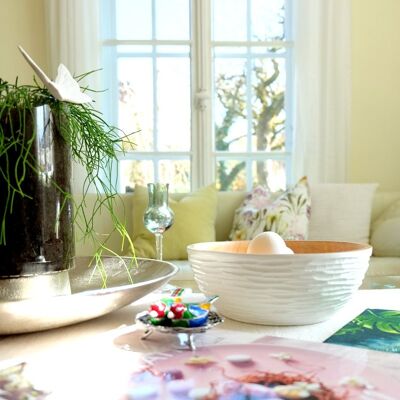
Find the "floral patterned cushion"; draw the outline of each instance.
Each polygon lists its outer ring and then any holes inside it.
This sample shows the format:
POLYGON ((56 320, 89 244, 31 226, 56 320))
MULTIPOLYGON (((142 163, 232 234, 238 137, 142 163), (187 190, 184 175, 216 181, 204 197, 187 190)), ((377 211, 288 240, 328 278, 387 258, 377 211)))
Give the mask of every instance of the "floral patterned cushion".
POLYGON ((246 197, 242 205, 236 210, 231 231, 229 238, 232 240, 250 240, 260 233, 266 231, 272 231, 278 233, 284 240, 303 240, 307 239, 311 208, 311 200, 308 182, 306 177, 303 177, 295 186, 284 192, 276 194, 261 186, 256 187, 246 197))

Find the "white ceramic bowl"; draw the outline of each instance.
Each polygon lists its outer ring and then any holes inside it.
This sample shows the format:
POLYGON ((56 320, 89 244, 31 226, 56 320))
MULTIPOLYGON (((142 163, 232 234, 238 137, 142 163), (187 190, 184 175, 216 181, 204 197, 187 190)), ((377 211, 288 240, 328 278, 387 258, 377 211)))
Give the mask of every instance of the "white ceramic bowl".
POLYGON ((299 325, 317 323, 325 320, 347 303, 360 286, 367 270, 372 249, 370 245, 345 242, 313 241, 286 241, 287 246, 293 250, 295 254, 270 255, 245 254, 249 241, 238 241, 234 242, 221 242, 199 243, 188 246, 189 261, 193 270, 195 279, 201 291, 208 295, 218 294, 220 298, 216 303, 216 307, 220 313, 229 318, 244 322, 268 325, 299 325))

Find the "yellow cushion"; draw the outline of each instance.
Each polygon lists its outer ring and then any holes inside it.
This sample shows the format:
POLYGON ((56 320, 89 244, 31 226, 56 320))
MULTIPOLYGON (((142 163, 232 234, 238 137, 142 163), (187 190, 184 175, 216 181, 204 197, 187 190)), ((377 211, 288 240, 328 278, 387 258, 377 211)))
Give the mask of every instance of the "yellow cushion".
MULTIPOLYGON (((187 252, 186 247, 191 244, 202 242, 215 241, 215 225, 217 201, 217 191, 214 185, 210 185, 190 194, 178 200, 169 199, 169 205, 175 214, 173 226, 165 232, 163 236, 163 259, 167 260, 176 259, 187 259, 187 252)), ((154 236, 144 227, 143 216, 148 203, 148 193, 146 187, 136 186, 133 198, 133 240, 136 256, 146 258, 155 258, 155 241, 154 236)))

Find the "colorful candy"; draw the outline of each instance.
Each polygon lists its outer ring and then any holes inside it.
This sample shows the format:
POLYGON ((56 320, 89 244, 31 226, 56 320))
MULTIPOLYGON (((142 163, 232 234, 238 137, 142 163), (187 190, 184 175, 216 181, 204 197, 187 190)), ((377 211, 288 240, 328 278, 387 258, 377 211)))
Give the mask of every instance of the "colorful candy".
POLYGON ((175 303, 170 306, 170 310, 167 315, 167 318, 174 319, 179 319, 183 318, 183 315, 187 308, 183 303, 175 303))
POLYGON ((161 302, 157 302, 157 303, 151 305, 149 311, 149 315, 154 318, 162 318, 165 316, 167 307, 165 303, 161 302))
POLYGON ((170 305, 173 303, 181 303, 187 305, 197 305, 205 309, 209 310, 213 302, 219 298, 217 295, 213 296, 207 296, 202 293, 184 293, 178 296, 171 295, 171 297, 162 298, 160 302, 170 305))
POLYGON ((210 306, 210 302, 208 298, 202 294, 193 294, 188 297, 174 297, 164 298, 160 301, 151 305, 148 311, 150 317, 150 321, 153 325, 179 327, 197 327, 205 325, 207 323, 210 306))

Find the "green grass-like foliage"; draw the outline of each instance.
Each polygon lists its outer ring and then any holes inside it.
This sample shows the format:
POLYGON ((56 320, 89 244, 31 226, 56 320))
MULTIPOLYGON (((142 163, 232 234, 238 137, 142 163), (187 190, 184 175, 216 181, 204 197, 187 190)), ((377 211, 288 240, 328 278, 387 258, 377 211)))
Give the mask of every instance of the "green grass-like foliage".
MULTIPOLYGON (((75 104, 58 101, 44 88, 37 85, 18 85, 18 81, 12 84, 0 79, 0 121, 8 116, 11 122, 11 111, 17 110, 19 122, 18 126, 24 126, 27 114, 33 112, 34 106, 49 105, 63 138, 69 147, 74 161, 85 168, 86 174, 82 190, 82 199, 78 204, 73 198, 71 193, 67 193, 54 182, 53 183, 63 195, 64 199, 69 199, 73 202, 75 211, 74 218, 75 225, 83 234, 83 240, 92 239, 96 244, 97 250, 94 255, 92 262, 99 270, 102 275, 104 287, 107 283, 107 276, 102 261, 102 257, 105 253, 120 257, 107 246, 108 236, 102 239, 96 233, 94 225, 95 218, 104 210, 111 216, 114 230, 118 232, 122 239, 122 247, 126 239, 133 254, 134 250, 132 242, 125 226, 114 211, 114 204, 118 197, 117 190, 112 178, 115 174, 112 168, 117 168, 117 154, 123 151, 122 142, 127 140, 126 136, 122 135, 120 130, 108 124, 102 117, 101 113, 94 109, 91 104, 75 104), (86 199, 89 191, 94 191, 97 195, 93 208, 88 212, 86 208, 86 199)), ((26 172, 29 168, 39 174, 39 167, 30 153, 30 149, 35 137, 28 141, 24 140, 24 129, 11 127, 12 135, 7 138, 0 123, 0 157, 4 160, 8 161, 8 152, 17 148, 19 154, 17 162, 17 167, 13 170, 7 167, 0 169, 0 179, 4 180, 8 188, 6 204, 0 208, 0 245, 7 245, 7 234, 6 217, 13 212, 13 201, 16 196, 27 197, 22 188, 26 172)), ((129 278, 131 279, 131 268, 136 267, 136 260, 133 256, 131 265, 127 266, 129 278)))

